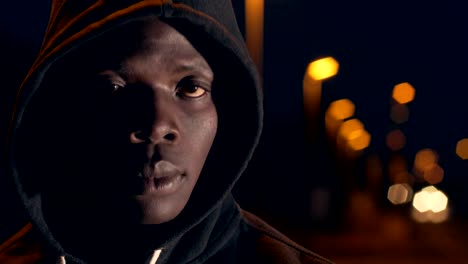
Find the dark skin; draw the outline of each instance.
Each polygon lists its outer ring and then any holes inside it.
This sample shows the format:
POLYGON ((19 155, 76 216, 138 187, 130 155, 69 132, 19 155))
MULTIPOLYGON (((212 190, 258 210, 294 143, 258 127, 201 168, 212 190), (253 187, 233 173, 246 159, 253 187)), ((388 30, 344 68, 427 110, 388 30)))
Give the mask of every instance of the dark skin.
MULTIPOLYGON (((91 211, 78 214, 83 216, 94 215, 89 221, 94 225, 95 215, 102 215, 97 219, 144 224, 159 224, 171 221, 181 213, 188 201, 200 175, 216 134, 218 122, 216 108, 211 96, 214 74, 208 63, 183 35, 166 23, 153 17, 145 19, 137 28, 138 33, 133 29, 129 31, 117 31, 110 43, 112 50, 98 50, 97 57, 107 52, 104 57, 90 58, 91 64, 112 60, 91 73, 81 66, 74 70, 73 75, 86 80, 77 86, 90 87, 78 104, 77 119, 66 117, 72 120, 69 130, 78 126, 85 127, 85 134, 74 131, 67 135, 68 142, 78 134, 82 144, 71 141, 76 152, 63 165, 72 174, 63 185, 71 187, 66 193, 79 192, 69 197, 78 197, 77 210, 85 210, 88 205, 91 211), (90 97, 93 93, 95 108, 91 107, 90 97)), ((98 40, 107 43, 108 37, 104 36, 98 40)))
MULTIPOLYGON (((162 21, 155 16, 138 19, 114 28, 83 44, 55 62, 45 76, 40 89, 31 105, 32 121, 25 129, 35 132, 28 139, 24 168, 35 182, 34 187, 40 188, 44 218, 53 236, 68 253, 92 262, 111 263, 109 255, 102 252, 117 252, 115 263, 122 263, 122 258, 129 258, 128 263, 135 263, 171 238, 181 222, 190 219, 192 210, 196 210, 204 193, 197 192, 197 198, 192 193, 198 181, 201 192, 210 191, 205 183, 216 180, 209 170, 217 164, 205 164, 218 131, 218 112, 212 97, 214 73, 210 65, 189 40, 167 23, 174 23, 175 27, 182 25, 179 20, 162 21)), ((217 73, 217 84, 221 76, 217 73)))
MULTIPOLYGON (((141 108, 127 115, 129 127, 121 128, 127 133, 125 140, 133 151, 140 151, 140 153, 131 153, 143 157, 136 168, 136 174, 128 177, 135 177, 136 186, 131 197, 139 205, 140 217, 139 222, 143 224, 158 224, 170 221, 180 214, 188 201, 201 172, 217 131, 217 112, 211 96, 213 72, 206 60, 197 51, 184 36, 167 24, 156 19, 148 19, 143 26, 141 44, 127 56, 121 59, 120 68, 104 70, 99 74, 109 81, 114 90, 112 95, 127 93, 131 95, 128 99, 117 103, 118 111, 105 114, 118 115, 121 107, 129 103, 141 108), (135 98, 143 98, 138 102, 131 102, 135 98)), ((123 141, 124 137, 116 139, 123 141)))

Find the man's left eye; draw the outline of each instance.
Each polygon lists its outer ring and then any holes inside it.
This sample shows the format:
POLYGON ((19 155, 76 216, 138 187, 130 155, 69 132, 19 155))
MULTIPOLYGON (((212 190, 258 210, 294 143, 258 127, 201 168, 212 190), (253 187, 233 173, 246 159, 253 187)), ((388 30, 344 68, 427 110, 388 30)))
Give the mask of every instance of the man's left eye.
POLYGON ((207 92, 208 91, 198 85, 192 84, 190 85, 185 85, 179 88, 178 89, 177 93, 178 95, 183 97, 192 99, 197 98, 204 96, 207 92))

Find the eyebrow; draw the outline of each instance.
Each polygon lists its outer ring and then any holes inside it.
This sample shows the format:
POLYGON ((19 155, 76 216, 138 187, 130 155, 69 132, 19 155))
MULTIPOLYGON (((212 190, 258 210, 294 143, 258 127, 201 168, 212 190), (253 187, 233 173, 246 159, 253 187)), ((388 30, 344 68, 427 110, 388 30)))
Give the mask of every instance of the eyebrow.
MULTIPOLYGON (((187 72, 191 72, 198 73, 208 78, 214 78, 214 74, 213 70, 207 61, 202 58, 191 59, 189 60, 185 60, 174 68, 174 72, 177 74, 182 74, 187 72)), ((125 65, 125 60, 122 60, 114 70, 119 73, 124 75, 131 76, 133 72, 130 68, 125 65)))
MULTIPOLYGON (((175 68, 176 73, 181 73, 194 71, 206 75, 205 73, 208 72, 212 72, 212 70, 209 64, 201 59, 194 59, 196 60, 191 60, 187 62, 177 66, 176 70, 175 68), (204 69, 208 70, 210 71, 204 71, 206 70, 204 69), (202 69, 204 70, 199 70, 202 69)), ((210 76, 213 74, 209 74, 210 76)))

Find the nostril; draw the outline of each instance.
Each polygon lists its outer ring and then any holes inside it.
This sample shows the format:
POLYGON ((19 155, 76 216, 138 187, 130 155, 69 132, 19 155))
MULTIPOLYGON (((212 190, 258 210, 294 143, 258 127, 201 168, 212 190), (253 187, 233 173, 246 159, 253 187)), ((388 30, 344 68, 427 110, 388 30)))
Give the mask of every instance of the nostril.
POLYGON ((178 134, 177 132, 168 131, 164 133, 159 133, 155 132, 150 134, 143 131, 136 131, 130 133, 130 142, 136 144, 140 143, 144 143, 159 144, 165 142, 173 142, 177 140, 178 134))
POLYGON ((138 131, 130 133, 130 142, 135 143, 141 143, 145 141, 145 138, 142 132, 143 131, 138 131))
POLYGON ((165 139, 170 141, 174 141, 176 137, 174 133, 169 133, 165 135, 164 138, 165 139))

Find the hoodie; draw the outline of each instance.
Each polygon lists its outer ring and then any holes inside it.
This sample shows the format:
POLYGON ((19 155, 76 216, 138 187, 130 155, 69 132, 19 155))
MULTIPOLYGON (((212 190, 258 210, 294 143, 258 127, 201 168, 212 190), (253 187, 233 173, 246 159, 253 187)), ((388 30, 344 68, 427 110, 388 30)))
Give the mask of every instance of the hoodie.
MULTIPOLYGON (((260 79, 239 31, 230 0, 53 0, 50 19, 39 55, 18 91, 7 141, 9 166, 21 199, 34 227, 32 232, 40 245, 40 258, 45 263, 53 262, 62 263, 171 263, 329 263, 328 261, 298 245, 255 216, 239 208, 231 194, 231 189, 246 167, 258 142, 262 126, 262 95, 260 79), (58 234, 64 230, 80 230, 80 223, 71 215, 63 215, 59 212, 48 212, 49 201, 44 194, 50 183, 44 182, 41 177, 54 169, 53 157, 62 153, 47 153, 48 144, 55 144, 43 139, 49 124, 60 124, 59 120, 50 117, 52 113, 61 111, 50 106, 57 97, 66 96, 70 91, 63 90, 53 96, 41 92, 47 85, 48 78, 60 68, 61 62, 103 35, 144 16, 157 16, 183 34, 211 65, 215 73, 215 80, 223 90, 216 95, 215 101, 219 118, 218 132, 202 173, 186 207, 174 220, 155 228, 158 234, 150 243, 151 247, 139 252, 138 241, 132 249, 127 245, 107 245, 103 242, 99 247, 99 257, 90 259, 79 248, 85 245, 95 245, 92 235, 86 240, 73 241, 72 233, 58 234), (129 260, 125 257, 137 255, 142 257, 129 260)), ((119 234, 125 232, 116 226, 112 232, 119 234)))

